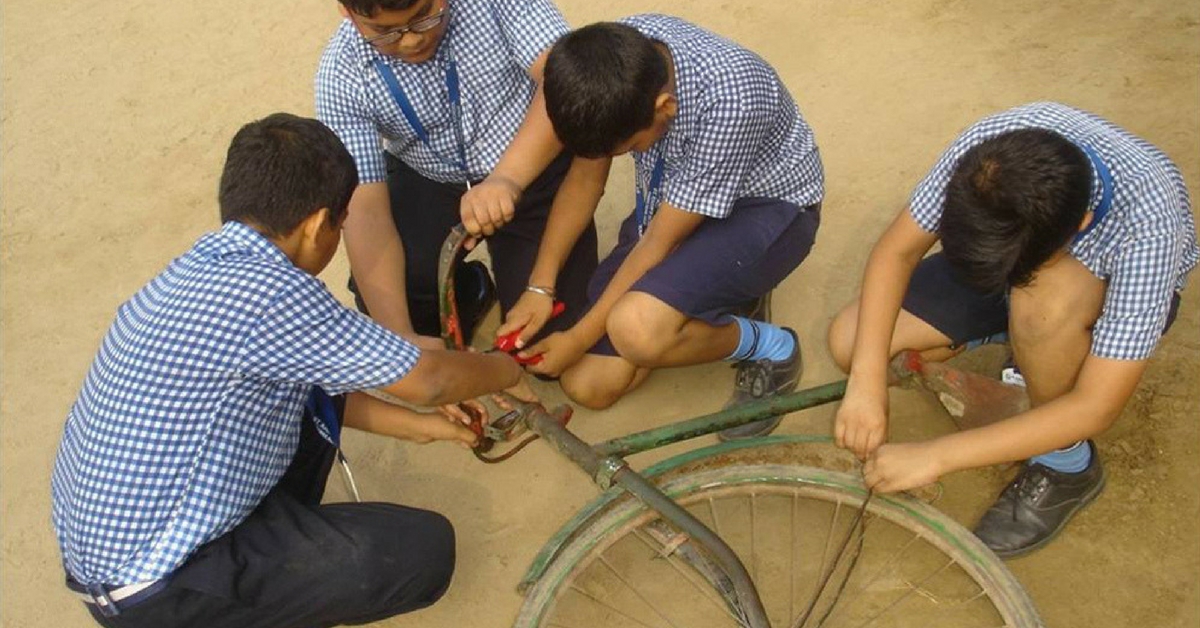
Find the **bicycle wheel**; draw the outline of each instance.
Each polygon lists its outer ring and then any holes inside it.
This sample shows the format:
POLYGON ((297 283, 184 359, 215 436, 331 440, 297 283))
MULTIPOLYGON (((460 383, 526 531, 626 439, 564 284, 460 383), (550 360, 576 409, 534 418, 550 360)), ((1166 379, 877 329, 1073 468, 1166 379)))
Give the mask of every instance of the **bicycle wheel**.
MULTIPOLYGON (((874 496, 867 505, 858 532, 851 529, 867 492, 859 480, 848 474, 788 464, 735 464, 683 474, 662 484, 660 488, 721 536, 738 553, 756 585, 773 626, 995 627, 1029 627, 1042 625, 1030 600, 1007 568, 968 531, 932 507, 905 496, 874 496), (842 545, 857 532, 862 538, 855 560, 835 560, 842 545), (822 579, 829 584, 818 593, 822 579)), ((683 628, 742 625, 741 620, 688 555, 679 549, 687 541, 638 501, 622 498, 594 516, 580 528, 530 590, 515 625, 519 627, 593 628, 628 626, 683 628)))

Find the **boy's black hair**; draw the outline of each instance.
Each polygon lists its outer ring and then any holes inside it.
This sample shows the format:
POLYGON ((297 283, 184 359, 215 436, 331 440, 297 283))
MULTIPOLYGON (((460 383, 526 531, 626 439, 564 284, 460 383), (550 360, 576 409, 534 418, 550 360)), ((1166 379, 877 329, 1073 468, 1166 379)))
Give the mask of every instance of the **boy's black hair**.
POLYGON ((392 11, 401 10, 407 10, 416 4, 421 0, 338 0, 342 5, 352 12, 368 18, 374 17, 379 10, 388 10, 392 11))
POLYGON ((355 162, 343 144, 333 132, 318 121, 285 113, 277 113, 242 127, 232 139, 219 187, 219 202, 222 222, 237 221, 255 226, 271 237, 280 237, 292 232, 305 218, 324 207, 329 208, 329 218, 335 225, 340 223, 358 180, 355 162))
POLYGON ((668 81, 667 62, 652 40, 630 26, 602 21, 574 31, 560 38, 551 49, 545 66, 544 89, 548 114, 558 137, 571 152, 584 157, 593 158, 611 155, 616 147, 653 122, 656 98, 668 81))
POLYGON ((1068 244, 1079 229, 1089 206, 1092 181, 1090 160, 1082 150, 1059 134, 1044 129, 1027 129, 1004 133, 983 142, 967 151, 959 161, 947 186, 944 210, 939 233, 947 260, 965 282, 989 293, 1000 293, 1011 287, 1021 287, 1030 284, 1037 269, 1068 244))

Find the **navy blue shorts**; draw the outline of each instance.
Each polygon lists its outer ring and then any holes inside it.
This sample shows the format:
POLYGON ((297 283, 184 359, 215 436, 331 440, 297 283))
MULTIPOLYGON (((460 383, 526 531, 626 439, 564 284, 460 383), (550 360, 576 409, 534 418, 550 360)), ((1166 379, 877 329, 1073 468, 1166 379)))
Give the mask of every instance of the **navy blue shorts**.
MULTIPOLYGON (((903 309, 932 326, 951 340, 951 346, 956 347, 1003 332, 1008 330, 1009 309, 1006 295, 982 293, 960 280, 943 254, 939 252, 922 260, 914 271, 902 304, 903 309)), ((1169 329, 1175 320, 1180 302, 1180 295, 1175 293, 1163 332, 1169 329)))
MULTIPOLYGON (((788 202, 766 198, 744 198, 735 202, 728 218, 706 220, 674 251, 637 281, 630 290, 652 295, 688 317, 717 325, 727 323, 730 315, 770 291, 799 266, 811 250, 819 224, 819 204, 803 208, 788 202)), ((616 247, 599 265, 588 286, 589 303, 595 303, 639 239, 633 214, 622 223, 616 247)), ((606 335, 588 353, 613 356, 618 355, 606 335)))

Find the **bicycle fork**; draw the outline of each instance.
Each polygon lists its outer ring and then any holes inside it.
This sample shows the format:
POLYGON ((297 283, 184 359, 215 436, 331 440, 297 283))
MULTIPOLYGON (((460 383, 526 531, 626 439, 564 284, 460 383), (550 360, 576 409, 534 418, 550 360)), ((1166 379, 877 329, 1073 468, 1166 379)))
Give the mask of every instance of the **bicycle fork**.
POLYGON ((689 548, 682 552, 683 557, 718 590, 749 628, 771 628, 759 595, 745 567, 731 548, 717 535, 701 522, 667 496, 653 484, 631 469, 623 459, 613 455, 602 457, 588 444, 573 434, 547 413, 535 410, 526 418, 529 428, 582 468, 601 488, 606 489, 614 485, 619 486, 676 526, 703 548, 716 564, 712 564, 706 556, 689 548))

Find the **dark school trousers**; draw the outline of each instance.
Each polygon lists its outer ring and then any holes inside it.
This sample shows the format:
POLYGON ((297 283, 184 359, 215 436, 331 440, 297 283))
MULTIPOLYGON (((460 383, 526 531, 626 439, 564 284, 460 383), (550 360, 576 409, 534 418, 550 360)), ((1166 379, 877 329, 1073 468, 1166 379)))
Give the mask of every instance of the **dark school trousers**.
MULTIPOLYGON (((385 150, 392 215, 405 251, 407 301, 414 329, 418 334, 436 336, 440 333, 439 298, 437 283, 438 259, 443 242, 454 226, 460 223, 460 200, 466 189, 465 185, 441 183, 424 177, 385 150)), ((513 220, 486 239, 502 315, 506 314, 523 293, 533 267, 554 197, 571 163, 571 155, 563 152, 524 191, 516 206, 513 220)), ((587 284, 597 265, 597 237, 594 222, 581 235, 558 276, 555 295, 567 305, 564 313, 547 324, 542 335, 567 329, 577 321, 587 307, 587 284)), ((352 278, 350 288, 355 294, 360 308, 365 310, 352 278)))
POLYGON ((387 503, 319 504, 333 460, 334 449, 319 435, 306 415, 296 457, 284 477, 252 514, 232 531, 199 548, 171 577, 166 588, 145 600, 121 610, 117 617, 102 617, 93 605, 87 604, 97 622, 108 628, 317 628, 368 623, 431 605, 448 589, 455 562, 455 540, 452 525, 438 513, 387 503))

